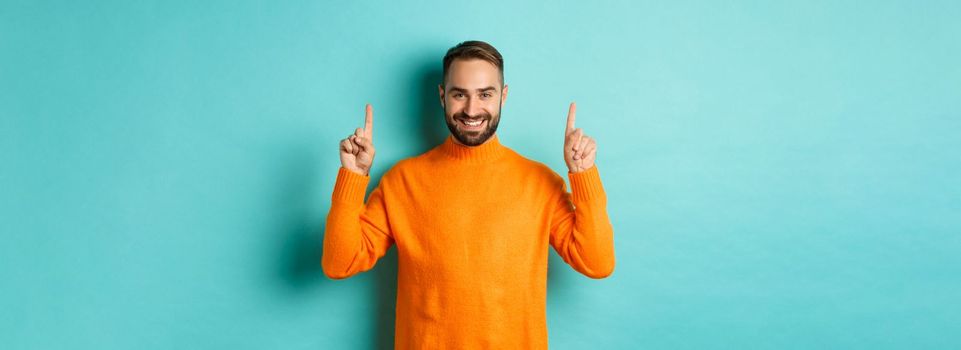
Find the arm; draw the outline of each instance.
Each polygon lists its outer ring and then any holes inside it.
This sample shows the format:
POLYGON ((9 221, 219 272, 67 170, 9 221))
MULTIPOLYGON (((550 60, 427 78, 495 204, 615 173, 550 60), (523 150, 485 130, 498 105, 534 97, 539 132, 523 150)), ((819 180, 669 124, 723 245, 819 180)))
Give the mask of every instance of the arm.
POLYGON ((576 109, 575 103, 570 103, 564 146, 564 158, 569 170, 568 175, 571 183, 572 193, 567 193, 563 179, 557 176, 558 190, 551 218, 550 235, 550 243, 566 262, 579 272, 591 278, 603 278, 612 274, 615 264, 613 238, 613 230, 606 209, 607 199, 595 164, 596 154, 596 143, 594 139, 585 135, 581 129, 575 127, 576 109))
POLYGON ((341 166, 339 170, 332 197, 332 204, 328 215, 325 229, 322 265, 325 275, 333 279, 343 279, 371 269, 394 243, 387 220, 383 191, 383 181, 371 194, 365 205, 364 196, 369 180, 369 176, 358 174, 341 166))
POLYGON ((357 128, 354 133, 340 142, 340 159, 342 165, 338 173, 332 197, 332 203, 326 222, 324 241, 324 249, 321 263, 324 273, 331 279, 343 279, 372 268, 378 259, 384 255, 394 241, 389 231, 383 192, 384 180, 371 194, 365 206, 364 197, 369 180, 368 174, 372 164, 375 152, 373 145, 373 110, 369 103, 366 107, 365 124, 364 128, 357 128))
POLYGON ((550 243, 567 264, 586 276, 597 279, 606 277, 612 274, 615 264, 613 230, 606 209, 607 200, 596 165, 588 169, 580 172, 568 174, 571 183, 572 193, 568 193, 562 179, 558 178, 560 185, 551 216, 550 233, 550 243))

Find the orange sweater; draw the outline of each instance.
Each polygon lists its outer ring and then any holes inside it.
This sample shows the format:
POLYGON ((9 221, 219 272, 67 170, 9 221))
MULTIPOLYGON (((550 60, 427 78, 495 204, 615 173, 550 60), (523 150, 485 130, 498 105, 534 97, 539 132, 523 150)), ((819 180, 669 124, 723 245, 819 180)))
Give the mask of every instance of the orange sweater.
POLYGON ((341 167, 337 176, 326 226, 322 264, 325 275, 336 280, 371 269, 394 243, 398 250, 398 284, 395 337, 395 349, 547 349, 546 293, 549 244, 574 269, 591 278, 602 278, 611 274, 615 265, 612 227, 606 211, 606 198, 596 166, 579 173, 568 173, 573 193, 567 193, 564 179, 543 164, 527 159, 501 144, 495 136, 482 145, 471 147, 456 144, 450 135, 444 143, 419 156, 402 160, 385 173, 365 204, 364 197, 369 178, 341 167))

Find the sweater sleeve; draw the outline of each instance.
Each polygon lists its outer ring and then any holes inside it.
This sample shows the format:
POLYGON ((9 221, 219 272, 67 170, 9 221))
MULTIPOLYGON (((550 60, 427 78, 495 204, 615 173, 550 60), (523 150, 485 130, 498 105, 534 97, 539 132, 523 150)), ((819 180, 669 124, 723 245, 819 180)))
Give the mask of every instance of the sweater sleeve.
POLYGON ((325 274, 332 279, 343 279, 371 269, 393 244, 394 240, 389 230, 383 190, 383 181, 372 191, 365 205, 364 197, 370 176, 361 175, 341 167, 338 172, 332 196, 332 203, 326 222, 321 265, 325 274))
POLYGON ((553 210, 551 215, 550 234, 550 243, 559 254, 572 268, 588 277, 597 279, 609 276, 613 271, 615 264, 613 230, 606 210, 607 198, 601 183, 597 168, 595 167, 576 173, 568 173, 571 185, 572 193, 568 193, 562 179, 558 178, 559 184, 553 210))

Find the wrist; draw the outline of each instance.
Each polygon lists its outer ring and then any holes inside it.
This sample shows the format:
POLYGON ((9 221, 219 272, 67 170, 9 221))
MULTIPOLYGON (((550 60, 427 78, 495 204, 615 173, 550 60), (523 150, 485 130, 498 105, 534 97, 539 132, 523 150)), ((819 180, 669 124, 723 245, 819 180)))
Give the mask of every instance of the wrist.
POLYGON ((345 169, 354 173, 358 175, 364 176, 368 176, 369 174, 369 167, 367 170, 361 169, 357 167, 345 166, 341 166, 345 169))
POLYGON ((585 171, 589 170, 595 166, 594 164, 589 165, 591 166, 583 167, 568 167, 569 169, 569 173, 574 174, 581 173, 585 171))

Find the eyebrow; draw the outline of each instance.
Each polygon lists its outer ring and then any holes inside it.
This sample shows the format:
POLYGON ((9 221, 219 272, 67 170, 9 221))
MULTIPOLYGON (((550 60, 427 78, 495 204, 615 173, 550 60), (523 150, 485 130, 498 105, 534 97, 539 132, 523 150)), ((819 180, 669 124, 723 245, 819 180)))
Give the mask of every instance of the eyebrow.
MULTIPOLYGON (((461 92, 465 93, 469 91, 469 90, 462 88, 454 86, 449 89, 451 91, 461 92)), ((484 92, 493 90, 497 89, 493 86, 488 86, 488 87, 477 89, 478 92, 484 92)))

